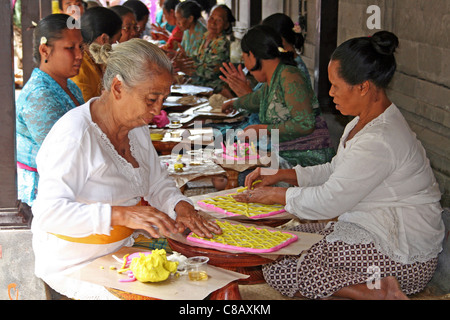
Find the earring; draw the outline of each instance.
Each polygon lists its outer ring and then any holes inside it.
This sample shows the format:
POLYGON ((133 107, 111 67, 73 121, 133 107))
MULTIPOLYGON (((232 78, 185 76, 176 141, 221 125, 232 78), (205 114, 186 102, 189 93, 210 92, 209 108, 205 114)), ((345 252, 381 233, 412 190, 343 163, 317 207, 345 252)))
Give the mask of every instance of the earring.
POLYGON ((48 63, 48 60, 46 59, 43 61, 46 63, 48 63))

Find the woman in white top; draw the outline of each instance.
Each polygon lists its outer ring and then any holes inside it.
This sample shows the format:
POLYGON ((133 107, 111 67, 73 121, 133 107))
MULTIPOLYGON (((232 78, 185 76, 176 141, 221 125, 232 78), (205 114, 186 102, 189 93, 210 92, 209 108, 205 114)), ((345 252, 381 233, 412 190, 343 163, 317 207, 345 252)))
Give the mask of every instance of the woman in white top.
POLYGON ((330 163, 309 167, 298 166, 290 170, 271 171, 258 168, 247 177, 245 185, 250 187, 255 180, 263 180, 252 190, 237 199, 244 202, 281 203, 286 205, 286 210, 301 218, 316 220, 338 218, 337 222, 301 225, 296 229, 308 232, 319 232, 326 237, 300 257, 285 257, 263 268, 266 281, 283 294, 290 296, 302 296, 314 299, 335 296, 357 299, 402 299, 423 289, 434 273, 444 234, 444 229, 439 202, 441 195, 424 150, 398 109, 388 98, 385 91, 396 69, 394 52, 399 43, 397 37, 390 32, 380 31, 370 37, 350 39, 337 48, 332 57, 328 69, 331 86, 330 93, 338 110, 343 114, 355 117, 345 128, 337 153, 330 163), (269 187, 280 181, 289 182, 299 187, 285 188, 269 187))
POLYGON ((41 177, 38 195, 33 207, 33 245, 36 261, 35 273, 57 291, 69 297, 79 299, 108 298, 108 293, 102 287, 90 285, 64 276, 97 258, 116 251, 122 247, 133 245, 133 231, 137 229, 144 230, 155 238, 173 233, 183 232, 186 228, 208 237, 221 231, 216 225, 205 220, 196 212, 191 201, 182 194, 160 165, 158 157, 150 139, 148 125, 160 111, 165 98, 169 95, 172 82, 172 64, 161 49, 143 40, 133 39, 116 46, 113 50, 102 50, 98 53, 107 61, 103 84, 105 89, 101 96, 93 99, 68 113, 56 123, 46 138, 37 157, 37 167, 41 177), (150 206, 140 206, 141 198, 148 202, 150 206))

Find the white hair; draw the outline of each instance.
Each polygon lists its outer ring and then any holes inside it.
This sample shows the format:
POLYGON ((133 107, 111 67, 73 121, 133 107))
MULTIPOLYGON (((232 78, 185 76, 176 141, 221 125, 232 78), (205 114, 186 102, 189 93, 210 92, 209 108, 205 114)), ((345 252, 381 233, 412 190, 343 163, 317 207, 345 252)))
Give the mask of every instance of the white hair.
POLYGON ((94 43, 88 48, 98 64, 107 64, 103 78, 103 86, 105 90, 109 91, 113 80, 116 77, 128 87, 132 88, 148 79, 151 74, 162 72, 161 70, 173 73, 173 67, 171 62, 162 49, 147 41, 139 39, 131 39, 122 43, 112 46, 108 44, 102 46, 94 43))

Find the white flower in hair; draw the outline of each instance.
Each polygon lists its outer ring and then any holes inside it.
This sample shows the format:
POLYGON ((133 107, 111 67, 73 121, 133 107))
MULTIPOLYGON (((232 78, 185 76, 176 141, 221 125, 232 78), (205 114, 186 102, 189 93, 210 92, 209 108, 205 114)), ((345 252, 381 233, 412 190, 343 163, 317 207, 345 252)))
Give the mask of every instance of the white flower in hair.
POLYGON ((47 44, 47 38, 44 36, 42 36, 40 40, 40 45, 45 44, 47 44))

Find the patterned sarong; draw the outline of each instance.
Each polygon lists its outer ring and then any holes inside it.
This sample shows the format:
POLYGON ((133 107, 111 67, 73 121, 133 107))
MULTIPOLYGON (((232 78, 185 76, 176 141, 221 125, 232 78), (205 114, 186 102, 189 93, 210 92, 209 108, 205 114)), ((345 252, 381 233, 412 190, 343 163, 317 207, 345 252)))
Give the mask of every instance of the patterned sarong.
MULTIPOLYGON (((282 294, 287 296, 292 297, 298 292, 306 298, 317 299, 329 297, 344 287, 364 283, 375 285, 375 280, 390 276, 396 276, 402 291, 407 295, 415 294, 423 290, 432 277, 436 268, 438 259, 434 258, 426 262, 418 262, 411 264, 402 264, 395 261, 377 251, 372 243, 366 244, 356 244, 352 245, 339 241, 331 243, 324 238, 308 250, 304 255, 296 256, 285 256, 270 264, 263 266, 263 274, 267 283, 282 294)), ((325 229, 326 224, 322 223, 314 224, 302 224, 292 229, 296 231, 307 232, 315 232, 326 236, 334 230, 333 224, 325 229)))

